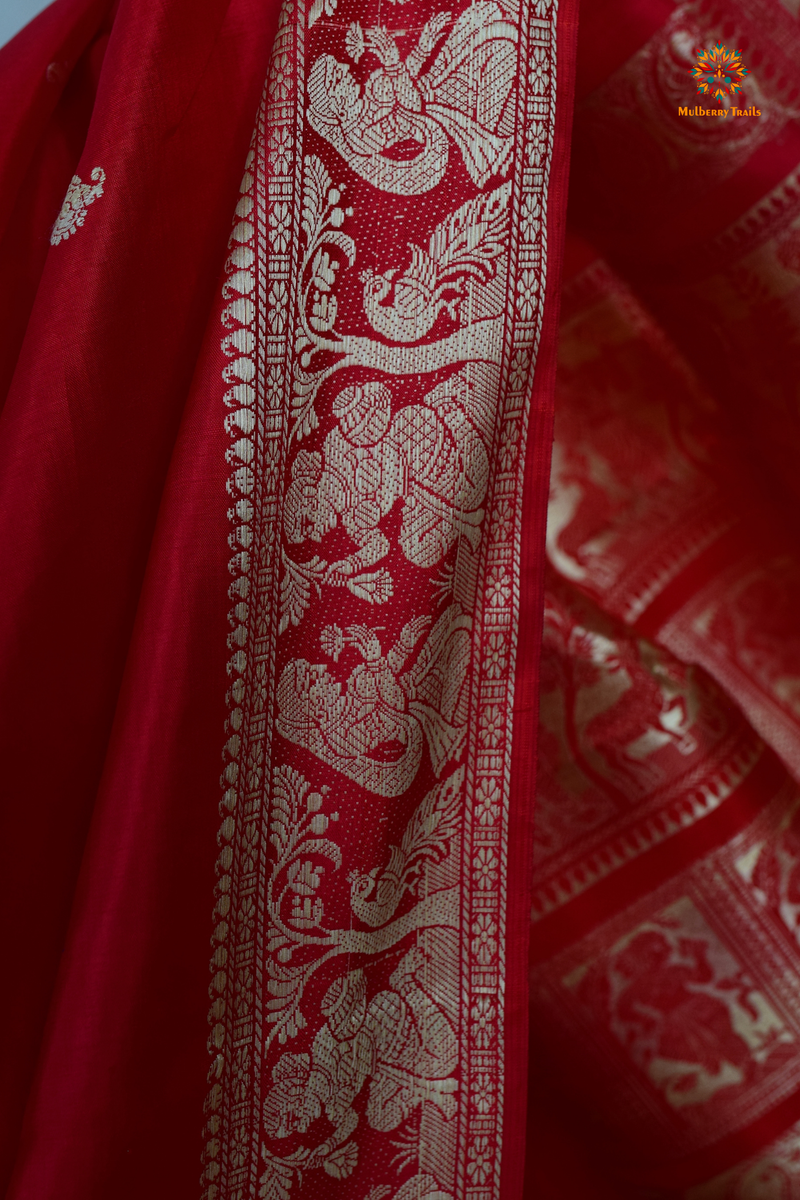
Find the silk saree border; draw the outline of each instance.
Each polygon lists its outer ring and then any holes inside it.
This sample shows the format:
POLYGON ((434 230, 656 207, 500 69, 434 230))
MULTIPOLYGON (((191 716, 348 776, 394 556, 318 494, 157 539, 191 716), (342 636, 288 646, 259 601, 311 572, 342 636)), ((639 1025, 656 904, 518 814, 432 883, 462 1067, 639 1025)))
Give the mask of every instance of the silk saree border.
POLYGON ((382 64, 353 103, 366 105, 368 87, 395 78, 399 64, 380 24, 364 30, 374 10, 356 3, 341 21, 333 0, 310 7, 286 2, 242 185, 222 290, 231 531, 229 706, 214 913, 209 1091, 204 1197, 271 1200, 358 1187, 365 1195, 486 1199, 499 1195, 502 1155, 509 801, 525 450, 546 283, 547 200, 554 132, 557 4, 547 0, 515 5, 484 0, 418 21, 418 75, 428 79, 422 116, 413 116, 428 159, 382 161, 333 121, 326 99, 348 69, 338 59, 345 49, 355 64, 369 50, 382 64), (468 173, 425 230, 429 256, 450 269, 458 301, 439 295, 455 329, 444 337, 415 312, 416 336, 409 337, 396 279, 393 304, 369 304, 369 287, 379 274, 367 265, 360 325, 340 279, 352 280, 368 236, 356 223, 365 180, 388 206, 400 195, 412 219, 424 224, 427 194, 455 165, 468 173), (393 557, 350 554, 347 570, 320 559, 324 542, 313 535, 320 494, 331 495, 341 528, 363 538, 347 488, 347 455, 370 459, 392 438, 430 493, 423 459, 445 433, 460 447, 461 465, 435 498, 433 524, 420 532, 409 492, 393 495, 404 522, 393 557), (445 73, 467 46, 507 88, 508 100, 490 135, 458 140, 464 112, 444 113, 445 73), (366 814, 396 830, 388 868, 383 847, 365 872, 340 835, 366 814), (372 712, 397 731, 394 763, 370 757, 372 712), (345 629, 316 615, 329 593, 362 619, 345 629), (325 892, 329 879, 349 871, 351 913, 325 892), (334 675, 340 655, 358 652, 364 661, 345 682, 334 675), (438 608, 408 563, 448 594, 438 608), (343 702, 347 729, 331 732, 333 702, 343 702), (391 621, 400 632, 388 655, 378 641, 391 621), (357 706, 362 685, 371 688, 369 720, 357 706), (315 619, 322 649, 308 662, 315 619), (428 528, 437 530, 437 550, 423 549, 428 528), (408 589, 397 588, 397 561, 408 574, 408 589), (378 420, 369 437, 358 443, 357 430, 378 420))

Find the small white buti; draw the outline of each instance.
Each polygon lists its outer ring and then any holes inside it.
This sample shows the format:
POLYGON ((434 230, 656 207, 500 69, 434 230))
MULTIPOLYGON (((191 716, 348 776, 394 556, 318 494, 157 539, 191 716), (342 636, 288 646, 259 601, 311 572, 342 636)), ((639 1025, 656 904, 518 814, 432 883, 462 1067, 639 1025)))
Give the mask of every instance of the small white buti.
POLYGON ((78 175, 73 176, 60 211, 51 233, 50 244, 54 246, 73 235, 84 223, 88 207, 103 194, 106 176, 102 167, 95 167, 91 173, 92 184, 84 184, 78 175))

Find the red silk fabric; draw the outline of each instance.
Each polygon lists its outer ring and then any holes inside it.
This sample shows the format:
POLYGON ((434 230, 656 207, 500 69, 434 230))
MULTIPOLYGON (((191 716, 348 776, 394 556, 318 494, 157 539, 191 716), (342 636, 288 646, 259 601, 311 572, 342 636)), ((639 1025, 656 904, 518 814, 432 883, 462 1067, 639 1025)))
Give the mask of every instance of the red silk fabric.
POLYGON ((0 54, 0 500, 4 989, 0 1169, 9 1200, 120 1197, 286 1200, 332 1194, 351 1200, 789 1200, 800 1191, 800 698, 797 357, 800 310, 800 32, 793 0, 605 1, 575 5, 474 0, 443 16, 426 0, 393 7, 352 0, 303 5, 59 0, 0 54), (740 105, 760 114, 723 120, 678 114, 698 101, 689 72, 697 50, 721 41, 740 50, 750 71, 740 105))
POLYGON ((798 548, 796 514, 797 139, 799 29, 793 6, 754 2, 724 6, 585 5, 579 57, 567 262, 562 301, 548 551, 552 572, 546 593, 532 943, 532 1093, 530 1181, 542 1194, 744 1200, 794 1196, 798 1187, 797 997, 800 993, 796 909, 798 736, 797 675, 798 548), (680 115, 698 102, 687 76, 698 49, 720 43, 741 50, 751 71, 740 107, 760 115, 715 119, 680 115), (575 1181, 558 1179, 564 1144, 574 1147, 575 1181), (555 1128, 563 1149, 552 1153, 541 1126, 555 1128), (620 26, 637 42, 621 48, 611 32, 620 26))
POLYGON ((216 291, 278 11, 268 4, 108 5, 70 2, 53 5, 3 51, 3 302, 12 312, 2 340, 10 358, 0 436, 3 582, 3 924, 8 957, 2 1019, 10 1034, 3 1070, 2 1175, 10 1196, 196 1194, 202 1099, 205 1090, 207 950, 225 678, 226 597, 212 600, 215 579, 224 578, 226 551, 224 431, 192 384, 216 291), (51 230, 74 172, 86 180, 100 163, 117 181, 72 240, 51 247, 51 230), (36 846, 24 851, 22 825, 30 818, 36 846))
POLYGON ((3 1186, 14 1200, 151 1196, 280 1200, 294 1196, 519 1197, 525 1159, 532 822, 544 536, 573 82, 575 5, 468 3, 444 16, 422 1, 387 13, 369 4, 279 6, 232 0, 95 3, 59 0, 0 54, 4 407, 0 418, 3 894, 4 989, 3 1186), (290 567, 313 571, 320 560, 293 523, 297 481, 358 433, 347 414, 368 421, 387 419, 354 483, 371 503, 345 505, 318 555, 349 560, 311 589, 308 612, 292 600, 290 567), (426 313, 397 304, 368 307, 368 280, 408 271, 411 242, 448 274, 426 313), (323 66, 347 56, 356 84, 391 111, 375 129, 324 125, 332 88, 318 86, 323 66), (301 325, 307 336, 349 337, 340 374, 295 421, 308 346, 295 339, 301 325), (324 674, 357 714, 316 743, 309 732, 313 697, 288 689, 306 668, 324 674), (295 948, 308 947, 308 1005, 271 1040, 295 948), (274 907, 268 888, 250 896, 249 849, 263 830, 262 872, 285 870, 274 907), (270 455, 274 394, 284 387, 282 475, 270 455), (396 498, 374 519, 373 471, 384 470, 396 498), (324 209, 327 239, 312 252, 314 204, 324 209), (311 960, 317 943, 343 948, 346 959, 311 960), (302 842, 302 854, 282 867, 283 838, 302 842), (370 562, 362 530, 392 551, 370 562), (366 737, 359 766, 340 750, 366 737), (276 637, 272 660, 259 650, 263 636, 276 637), (268 558, 277 531, 283 558, 268 558), (265 727, 276 750, 258 749, 265 727), (284 365, 270 375, 279 341, 284 365))

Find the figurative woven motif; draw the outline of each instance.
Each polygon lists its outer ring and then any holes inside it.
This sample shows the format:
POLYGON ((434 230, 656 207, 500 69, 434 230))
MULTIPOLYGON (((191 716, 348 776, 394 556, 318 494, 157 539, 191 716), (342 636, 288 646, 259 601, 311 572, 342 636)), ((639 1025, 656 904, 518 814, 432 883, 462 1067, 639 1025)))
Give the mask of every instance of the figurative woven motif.
MULTIPOLYGON (((702 1181, 720 1170, 712 1148, 726 1137, 737 1156, 751 1126, 798 1084, 797 946, 800 939, 800 803, 797 786, 702 670, 684 664, 599 611, 577 588, 550 573, 546 590, 537 807, 537 841, 532 950, 534 1021, 539 1053, 571 1097, 577 1111, 587 1111, 609 1156, 645 1188, 662 1184, 666 1164, 691 1158, 689 1180, 702 1181), (637 1157, 621 1155, 624 1146, 637 1146, 637 1157)), ((796 1174, 796 1139, 763 1156, 686 1193, 687 1200, 741 1200, 773 1194, 744 1181, 781 1185, 796 1174)))
POLYGON ((701 665, 739 704, 757 732, 784 757, 797 778, 800 774, 797 732, 800 709, 800 647, 795 618, 800 573, 791 537, 764 505, 751 469, 727 432, 724 411, 701 388, 695 375, 628 289, 599 259, 573 280, 564 295, 547 552, 555 570, 623 621, 646 632, 681 660, 701 665))
POLYGON ((797 792, 785 788, 744 831, 538 969, 536 1016, 556 1055, 563 1051, 564 1077, 596 1112, 611 1113, 612 1139, 635 1139, 645 1163, 695 1152, 749 1125, 797 1086, 800 1070, 796 1049, 800 1030, 796 1001, 797 978, 794 915, 785 905, 792 893, 792 819, 797 807, 797 792), (590 1056, 585 1053, 587 1035, 593 1048, 590 1056))
POLYGON ((797 1180, 797 1131, 735 1167, 736 1160, 783 1130, 781 1106, 800 1083, 797 952, 800 905, 796 731, 796 639, 788 617, 796 591, 796 565, 777 521, 768 522, 715 404, 633 294, 598 260, 576 275, 563 294, 549 547, 552 567, 546 584, 537 795, 537 839, 532 938, 533 1032, 542 1066, 539 1087, 556 1078, 574 1112, 588 1114, 581 1133, 638 1194, 682 1194, 689 1200, 742 1200, 795 1193, 797 1180))
POLYGON ((381 66, 370 74, 362 91, 354 80, 349 65, 326 53, 317 58, 309 74, 309 123, 341 154, 355 172, 382 190, 410 196, 429 191, 443 179, 448 169, 451 143, 459 150, 472 181, 481 188, 493 177, 507 172, 512 157, 515 114, 509 101, 517 68, 517 29, 500 6, 490 0, 481 0, 465 9, 454 22, 450 12, 438 12, 424 25, 414 47, 403 60, 397 38, 380 26, 364 30, 357 20, 347 30, 346 49, 355 64, 368 52, 381 66), (396 159, 388 151, 411 140, 420 148, 408 160, 396 159))
POLYGON ((537 924, 642 856, 710 816, 752 781, 756 767, 764 768, 764 746, 737 711, 701 669, 683 664, 663 649, 638 637, 604 614, 574 588, 550 571, 546 582, 542 663, 535 862, 536 874, 532 917, 537 924))
POLYGON ((637 926, 599 958, 564 981, 585 1010, 600 1013, 611 1034, 673 1111, 707 1106, 747 1084, 752 1085, 765 1067, 787 1059, 785 1048, 796 1040, 776 1011, 689 897, 683 897, 637 926))
POLYGON ((483 0, 441 12, 418 0, 385 10, 362 0, 324 0, 309 9, 286 2, 237 210, 222 293, 231 531, 230 689, 212 968, 211 1071, 203 1187, 206 1200, 280 1200, 320 1194, 388 1200, 489 1200, 498 1193, 502 1161, 507 840, 521 502, 529 399, 542 313, 546 201, 554 115, 555 3, 483 0))

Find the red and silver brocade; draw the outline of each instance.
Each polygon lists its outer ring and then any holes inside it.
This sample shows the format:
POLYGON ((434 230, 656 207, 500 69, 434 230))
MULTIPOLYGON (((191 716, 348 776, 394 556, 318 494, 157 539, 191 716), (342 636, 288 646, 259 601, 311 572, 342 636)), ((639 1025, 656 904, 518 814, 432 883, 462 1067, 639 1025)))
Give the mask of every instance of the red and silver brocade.
MULTIPOLYGON (((209 1200, 276 1200, 323 1195, 482 1200, 520 1194, 524 1161, 524 1092, 528 1018, 527 958, 538 641, 575 18, 574 5, 548 0, 475 0, 446 9, 421 0, 389 7, 367 0, 282 5, 261 104, 223 254, 216 224, 206 235, 220 279, 214 302, 182 263, 159 323, 194 348, 189 373, 165 391, 177 410, 171 436, 157 443, 169 476, 142 503, 156 527, 128 582, 128 642, 113 585, 99 605, 97 641, 108 623, 117 660, 90 663, 85 681, 63 662, 86 628, 55 648, 52 692, 98 693, 96 761, 52 763, 45 795, 62 803, 78 884, 68 932, 48 907, 40 922, 64 959, 45 969, 20 1045, 9 1154, 14 1197, 192 1194, 198 1176, 184 1174, 187 1117, 203 1124, 203 1195, 209 1200), (149 1032, 159 1039, 146 1089, 162 1114, 178 1093, 176 1142, 158 1155, 141 1091, 149 1032), (210 979, 197 988, 197 894, 206 877, 205 920, 213 913, 210 979), (197 1017, 209 1007, 211 1070, 199 1103, 197 1017), (222 778, 208 740, 224 696, 227 705, 222 778), (73 818, 66 778, 85 802, 73 818)), ((252 61, 216 63, 213 48, 269 26, 241 0, 230 32, 223 0, 197 14, 200 76, 183 70, 171 39, 188 18, 171 0, 156 15, 124 0, 118 10, 86 5, 77 23, 95 53, 85 144, 48 219, 49 246, 33 312, 59 333, 48 358, 30 326, 11 385, 7 525, 33 528, 8 600, 8 652, 29 591, 53 594, 54 557, 35 553, 63 516, 91 562, 121 503, 104 472, 92 502, 80 500, 94 419, 117 439, 136 391, 151 402, 137 306, 122 356, 101 331, 121 320, 133 276, 149 277, 155 255, 124 240, 126 209, 142 220, 151 191, 154 227, 168 245, 171 222, 189 239, 204 226, 167 187, 170 147, 195 103, 206 104, 210 139, 224 127, 218 76, 240 93, 252 87, 252 61), (65 477, 61 513, 48 478, 36 477, 29 516, 21 464, 39 399, 57 410, 53 454, 65 477), (119 98, 122 76, 104 76, 106 43, 127 64, 128 101, 119 98), (82 297, 66 338, 57 305, 82 297), (64 435, 65 414, 76 423, 76 464, 64 435), (113 417, 114 371, 128 403, 113 417), (178 91, 171 108, 150 78, 178 91), (137 138, 155 144, 152 171, 137 138)), ((58 40, 81 0, 62 0, 27 41, 35 97, 70 73, 58 40)), ((192 129, 192 167, 202 158, 201 120, 192 129)))
POLYGON ((797 533, 800 39, 796 1, 584 0, 573 135, 569 134, 575 6, 564 0, 475 0, 437 9, 429 0, 325 0, 269 6, 253 0, 60 0, 0 62, 0 132, 4 411, 0 422, 3 688, 4 844, 25 847, 0 872, 2 938, 15 986, 0 990, 8 1086, 0 1090, 0 1169, 9 1200, 193 1198, 201 1127, 205 1200, 520 1200, 528 1107, 526 1200, 789 1200, 800 1195, 800 559, 797 533), (735 42, 749 66, 744 99, 761 118, 711 122, 678 114, 697 45, 735 42), (543 550, 566 164, 571 139, 574 168, 561 322, 546 572, 543 550), (532 822, 538 691, 541 695, 535 840, 532 822), (208 913, 213 907, 208 1036, 208 913))
POLYGON ((378 6, 344 1, 285 7, 233 231, 222 314, 233 531, 229 738, 218 869, 211 1041, 217 1052, 209 1098, 208 1200, 363 1192, 400 1198, 497 1196, 503 1155, 509 806, 523 484, 532 370, 541 329, 557 42, 555 4, 480 0, 450 14, 410 2, 387 28, 378 6))
MULTIPOLYGON (((791 257, 800 206, 797 184, 798 31, 795 7, 777 3, 621 5, 605 14, 609 22, 638 21, 639 41, 628 58, 599 37, 576 110, 573 146, 571 267, 563 291, 548 550, 552 571, 545 608, 532 947, 533 1123, 551 1107, 589 1164, 573 1194, 699 1200, 789 1200, 800 1193, 800 973, 798 911, 800 732, 798 624, 796 333, 800 260, 791 257), (751 69, 744 104, 757 104, 764 119, 715 122, 678 116, 678 97, 696 46, 724 41, 743 50, 751 69)), ((554 1159, 543 1189, 559 1195, 554 1159)))

